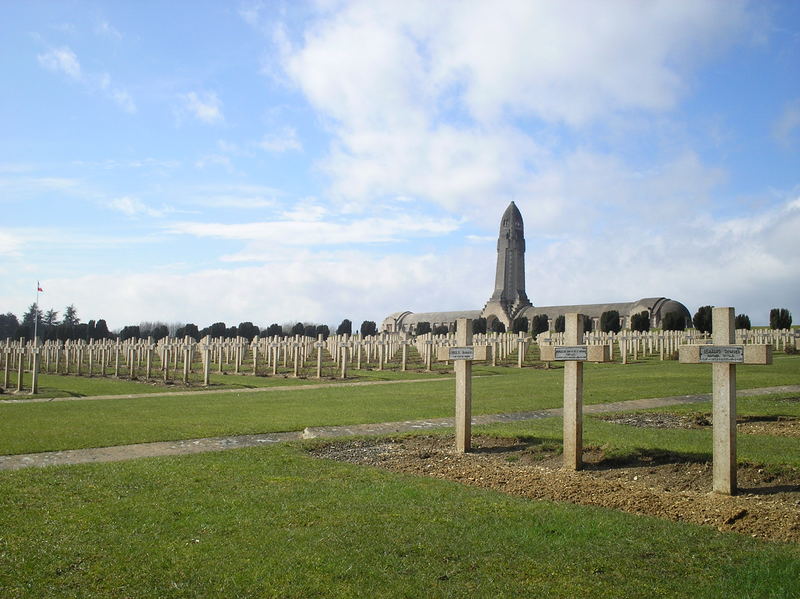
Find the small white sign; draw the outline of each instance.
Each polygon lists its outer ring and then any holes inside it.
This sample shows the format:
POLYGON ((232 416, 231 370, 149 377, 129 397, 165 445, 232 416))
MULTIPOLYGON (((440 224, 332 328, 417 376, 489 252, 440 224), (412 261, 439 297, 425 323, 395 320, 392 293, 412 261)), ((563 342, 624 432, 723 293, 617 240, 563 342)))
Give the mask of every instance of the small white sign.
POLYGON ((744 363, 744 346, 722 346, 706 345, 700 347, 700 363, 744 363))
POLYGON ((587 346, 557 346, 555 349, 555 361, 586 361, 588 358, 588 351, 587 346))
POLYGON ((449 347, 449 360, 474 360, 474 347, 449 347))

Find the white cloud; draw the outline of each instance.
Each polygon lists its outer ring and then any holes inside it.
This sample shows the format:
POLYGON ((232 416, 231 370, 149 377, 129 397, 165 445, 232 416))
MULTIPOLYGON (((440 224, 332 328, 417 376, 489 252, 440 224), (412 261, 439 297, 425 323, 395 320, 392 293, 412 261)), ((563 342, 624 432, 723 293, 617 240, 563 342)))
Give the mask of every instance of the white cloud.
POLYGON ((781 115, 775 122, 773 126, 773 137, 781 144, 785 146, 791 146, 795 137, 795 133, 800 127, 800 98, 787 104, 784 108, 781 115))
POLYGON ((112 25, 107 21, 100 21, 95 28, 95 33, 101 36, 109 38, 116 40, 121 40, 123 36, 122 36, 121 32, 112 25))
POLYGON ((201 121, 206 123, 213 124, 223 121, 222 104, 216 93, 212 92, 196 93, 198 92, 190 92, 182 96, 184 103, 184 108, 196 118, 201 121))
POLYGON ((290 127, 286 127, 279 132, 271 134, 265 135, 262 140, 256 143, 256 146, 264 150, 271 152, 279 153, 291 150, 302 150, 302 145, 297 136, 296 130, 290 127))
POLYGON ((535 137, 518 120, 534 118, 544 125, 580 127, 621 115, 662 114, 674 108, 686 93, 691 74, 712 52, 733 43, 745 26, 746 6, 743 2, 588 2, 561 3, 514 0, 490 4, 476 0, 457 4, 416 1, 387 3, 358 0, 324 5, 307 28, 301 41, 292 45, 280 26, 275 41, 285 72, 329 126, 333 140, 322 168, 331 177, 331 192, 343 203, 363 204, 382 197, 403 195, 437 203, 449 210, 481 211, 488 203, 520 196, 541 180, 543 166, 559 156, 550 157, 552 128, 535 137))
POLYGON ((0 230, 0 256, 17 257, 21 255, 21 251, 23 244, 23 239, 13 232, 9 231, 0 230))
POLYGON ((252 209, 276 207, 278 198, 284 195, 281 191, 271 187, 256 185, 223 185, 221 186, 210 186, 189 190, 184 201, 189 204, 213 207, 218 208, 222 207, 252 209))
POLYGON ((121 108, 127 112, 132 113, 136 113, 136 105, 129 93, 126 91, 118 89, 111 90, 111 97, 121 108))
MULTIPOLYGON (((420 311, 443 306, 455 309, 472 307, 485 301, 483 290, 479 285, 476 292, 465 291, 455 299, 443 295, 443 290, 461 287, 464 280, 474 280, 475 259, 456 259, 428 254, 416 256, 397 255, 375 256, 368 252, 348 252, 316 254, 301 250, 281 261, 262 266, 247 266, 231 269, 210 269, 187 274, 150 272, 101 274, 72 278, 48 278, 48 286, 77 306, 82 314, 106 319, 111 329, 145 320, 188 321, 204 326, 220 320, 233 325, 246 320, 264 327, 273 322, 312 321, 336 325, 344 318, 349 318, 357 324, 366 319, 380 321, 391 312, 407 307, 420 311), (209 290, 213 290, 214 302, 209 302, 209 290)), ((488 270, 493 270, 490 257, 488 270)))
POLYGON ((65 46, 60 48, 54 48, 43 54, 38 55, 38 60, 41 66, 53 71, 60 72, 77 81, 82 80, 82 73, 80 64, 76 55, 70 48, 65 46))
POLYGON ((123 89, 113 86, 110 75, 106 73, 93 74, 84 72, 75 53, 67 46, 53 49, 37 57, 40 65, 50 70, 63 73, 72 79, 80 83, 88 90, 92 92, 99 91, 112 100, 125 111, 129 113, 136 113, 136 105, 130 94, 123 89))
MULTIPOLYGON (((309 246, 390 242, 421 235, 442 235, 458 229, 458 223, 452 219, 435 220, 428 218, 424 219, 404 214, 393 218, 369 218, 341 223, 316 220, 321 214, 317 211, 300 220, 291 220, 234 224, 195 222, 175 222, 165 226, 167 233, 183 234, 204 238, 212 238, 258 242, 260 248, 268 254, 278 247, 285 245, 294 246, 309 246)), ((296 218, 304 216, 296 212, 291 215, 296 218)))
POLYGON ((147 205, 136 197, 125 196, 108 201, 107 206, 130 217, 145 216, 156 217, 160 217, 170 210, 164 209, 155 209, 147 205))

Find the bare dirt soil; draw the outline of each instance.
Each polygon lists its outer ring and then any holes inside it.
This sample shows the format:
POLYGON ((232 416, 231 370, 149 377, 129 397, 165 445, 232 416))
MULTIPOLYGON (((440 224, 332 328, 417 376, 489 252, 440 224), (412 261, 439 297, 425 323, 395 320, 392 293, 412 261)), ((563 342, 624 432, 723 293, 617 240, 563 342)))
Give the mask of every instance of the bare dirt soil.
MULTIPOLYGON (((618 415, 600 415, 596 417, 613 423, 646 428, 689 428, 697 429, 708 428, 712 426, 711 414, 703 413, 687 414, 655 413, 639 412, 641 413, 618 415)), ((800 419, 787 416, 753 416, 737 418, 737 432, 743 434, 751 434, 796 437, 800 437, 800 419)))
POLYGON ((578 472, 562 471, 559 446, 547 445, 536 439, 473 437, 473 450, 466 454, 455 453, 453 436, 413 436, 397 438, 387 438, 330 443, 310 451, 316 457, 378 467, 393 471, 451 480, 532 499, 563 501, 584 505, 600 506, 637 514, 693 523, 771 540, 800 542, 800 471, 789 468, 761 468, 741 464, 738 470, 739 495, 732 497, 711 493, 712 468, 709 462, 695 460, 690 456, 660 452, 646 453, 624 460, 607 457, 600 448, 590 448, 584 452, 585 469, 578 472))

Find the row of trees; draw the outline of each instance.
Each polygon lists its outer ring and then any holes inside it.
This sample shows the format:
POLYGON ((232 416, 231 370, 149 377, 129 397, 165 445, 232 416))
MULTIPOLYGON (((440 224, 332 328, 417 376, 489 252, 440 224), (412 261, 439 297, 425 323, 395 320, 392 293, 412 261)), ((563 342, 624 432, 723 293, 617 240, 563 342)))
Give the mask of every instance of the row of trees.
MULTIPOLYGON (((198 340, 206 336, 229 338, 244 337, 251 341, 255 336, 290 336, 301 335, 315 338, 321 334, 325 340, 330 334, 329 326, 312 323, 273 323, 263 330, 249 321, 228 327, 224 322, 217 322, 202 329, 192 323, 185 324, 157 322, 145 322, 124 327, 116 333, 109 331, 105 319, 81 323, 74 305, 66 306, 61 320, 57 311, 51 309, 44 313, 34 302, 20 320, 10 312, 0 315, 0 339, 25 337, 32 340, 35 329, 43 340, 59 340, 144 339, 151 337, 157 340, 170 336, 181 338, 188 336, 198 340)), ((512 324, 512 332, 530 332, 535 336, 549 329, 549 317, 543 314, 530 319, 518 318, 512 324)), ((693 316, 692 323, 697 331, 710 333, 712 329, 712 306, 701 306, 693 316)), ((775 329, 789 329, 792 324, 792 313, 784 308, 773 308, 770 312, 770 328, 775 329)), ((601 313, 600 330, 604 332, 619 332, 621 328, 620 314, 615 309, 601 313)), ((489 328, 486 318, 473 319, 473 333, 505 332, 505 324, 495 319, 489 328)), ((685 330, 686 323, 682 315, 668 312, 662 320, 663 330, 685 330)), ((648 331, 651 326, 649 314, 645 311, 631 316, 631 329, 635 331, 648 331)), ((418 334, 444 334, 450 331, 446 325, 431 326, 430 322, 419 322, 414 330, 418 334)), ((358 330, 363 336, 376 335, 377 323, 364 320, 358 330)), ((353 334, 353 322, 345 318, 336 329, 336 335, 353 334)), ((751 329, 750 317, 745 314, 735 316, 736 329, 751 329)), ((564 332, 564 315, 555 318, 554 327, 556 332, 564 332)), ((584 331, 593 331, 593 319, 584 316, 584 331)))
MULTIPOLYGON (((712 316, 713 306, 701 306, 693 316, 692 321, 694 328, 701 332, 707 333, 711 333, 713 329, 712 322, 712 316)), ((790 311, 784 308, 774 308, 770 310, 770 328, 776 330, 789 329, 792 324, 792 316, 790 311)), ((739 314, 735 316, 735 328, 751 330, 751 322, 749 316, 745 314, 739 314)))

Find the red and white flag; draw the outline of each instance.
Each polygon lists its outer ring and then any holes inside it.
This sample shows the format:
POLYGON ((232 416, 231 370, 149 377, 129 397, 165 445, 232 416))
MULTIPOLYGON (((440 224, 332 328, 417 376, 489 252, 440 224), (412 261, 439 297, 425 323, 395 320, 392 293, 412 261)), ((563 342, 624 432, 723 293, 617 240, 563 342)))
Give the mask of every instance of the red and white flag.
POLYGON ((43 292, 43 290, 40 285, 38 281, 37 282, 37 292, 43 292))

